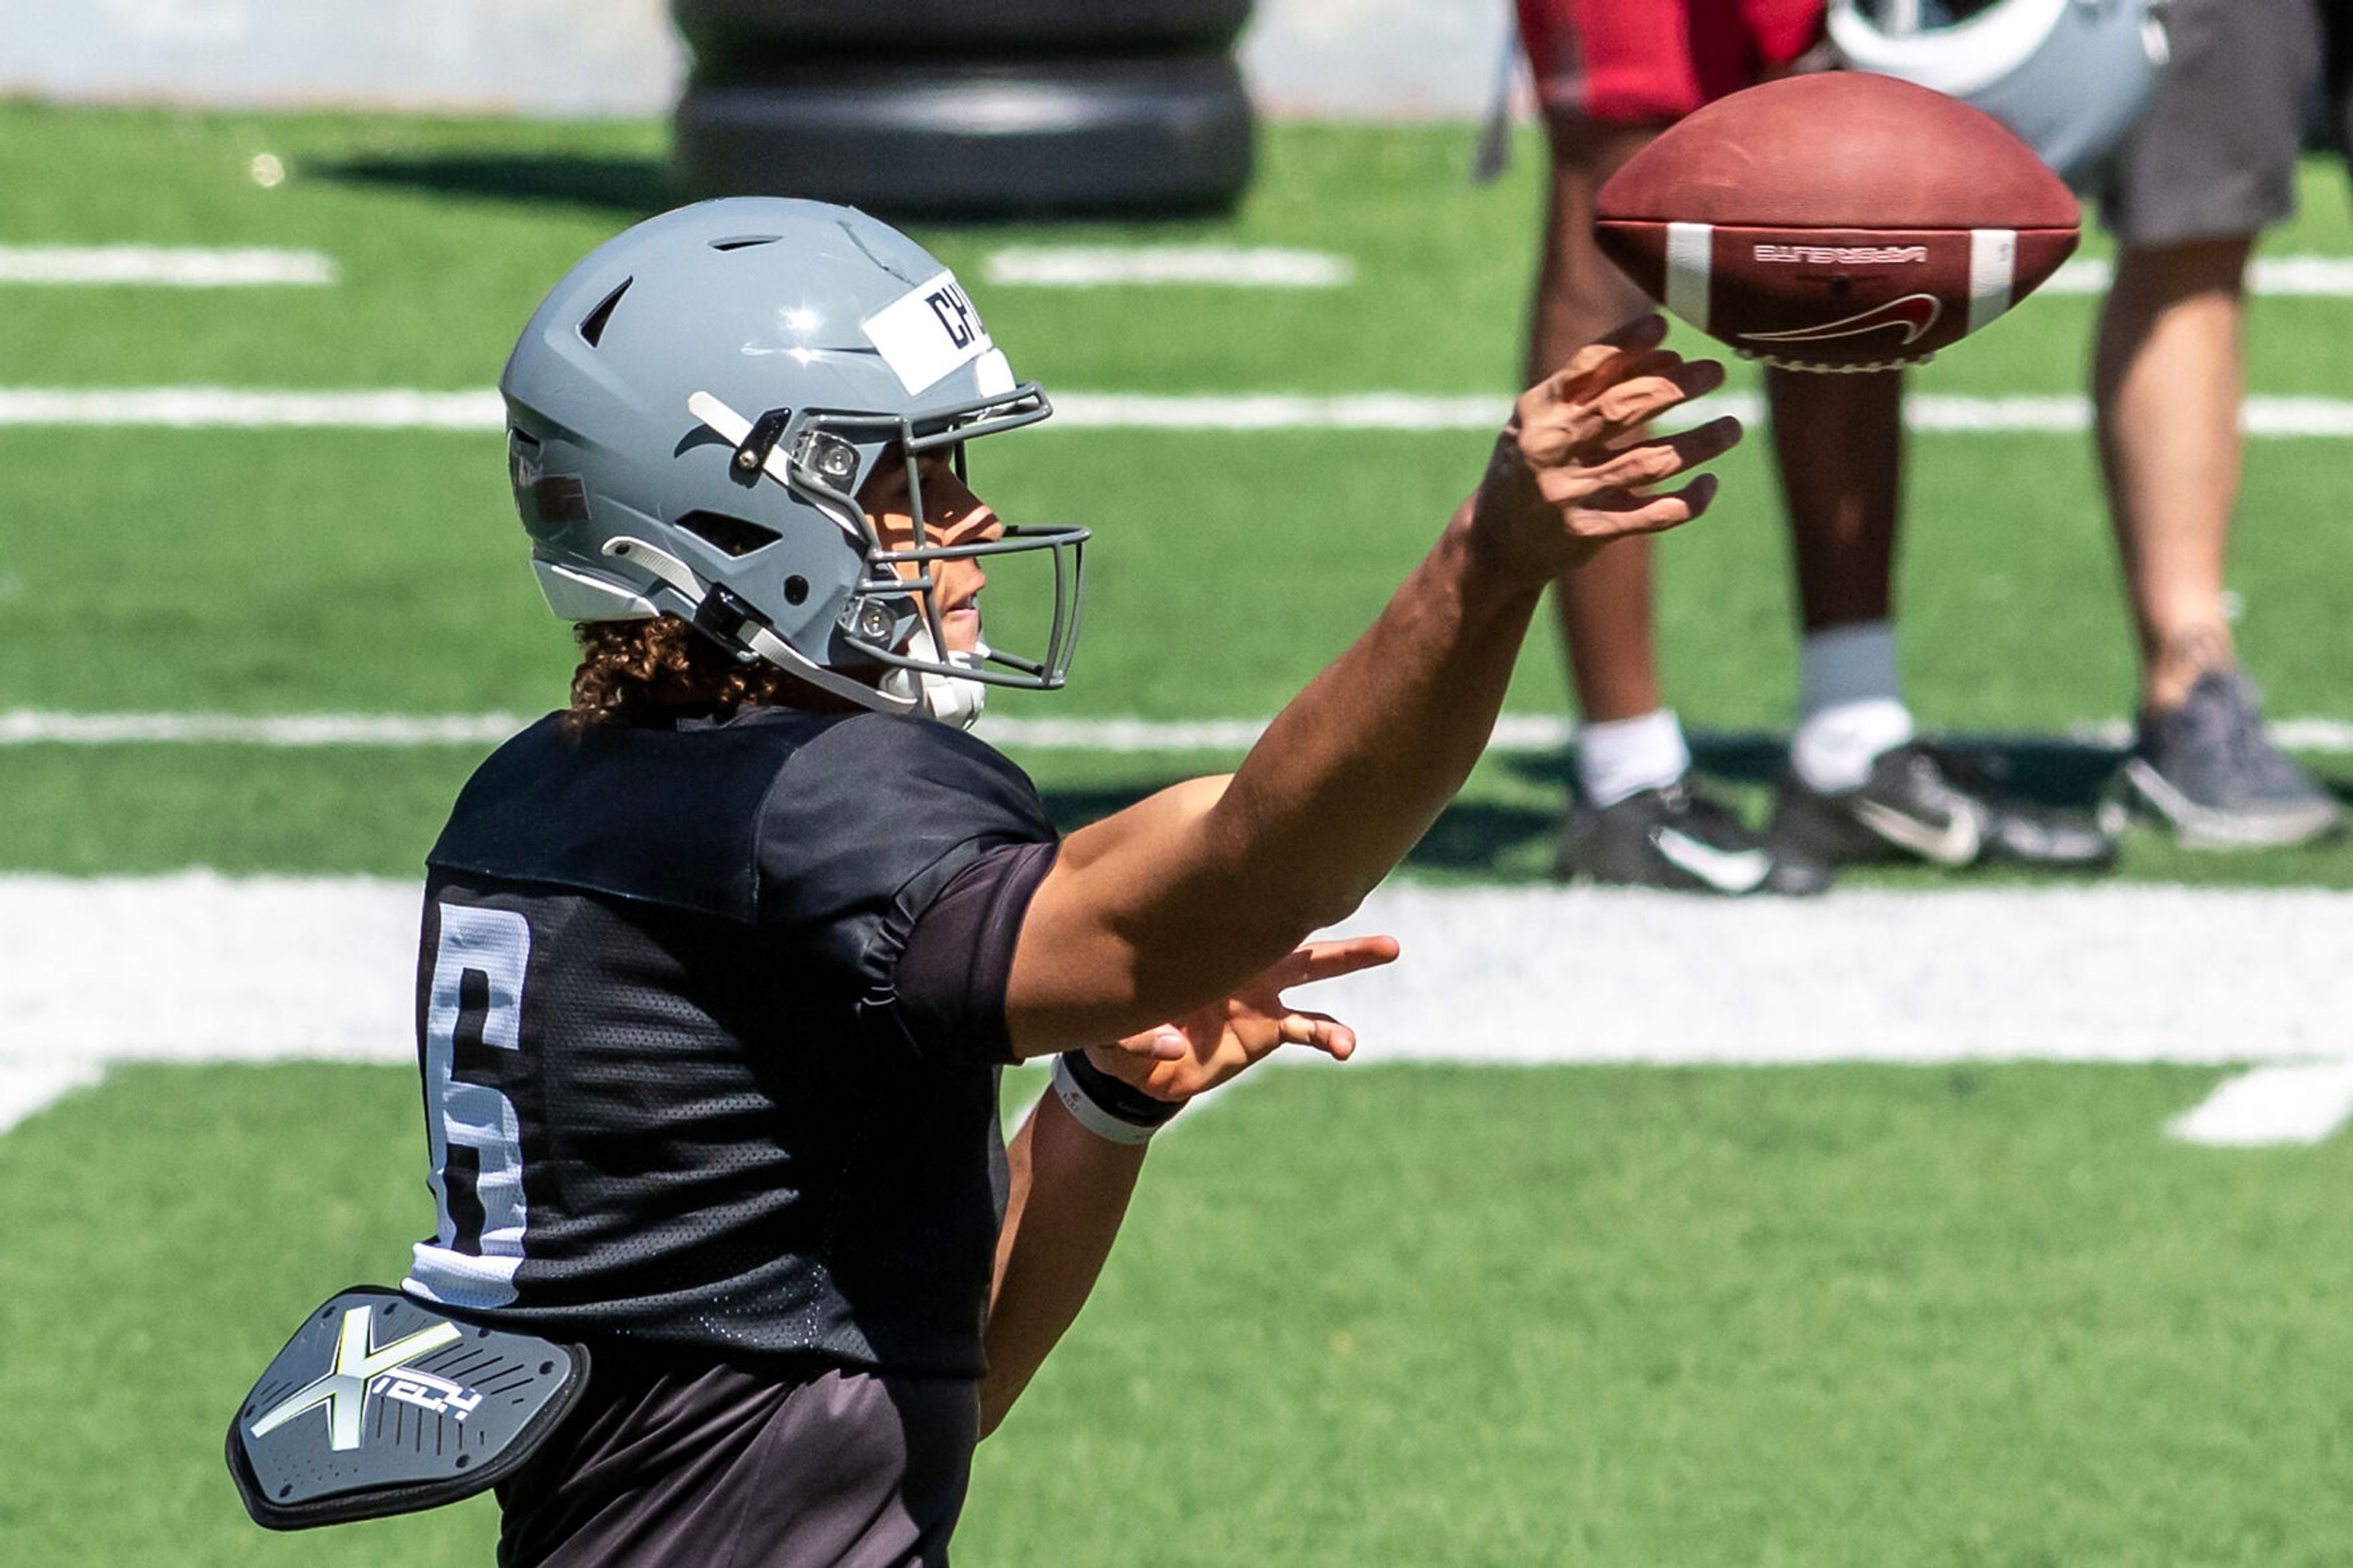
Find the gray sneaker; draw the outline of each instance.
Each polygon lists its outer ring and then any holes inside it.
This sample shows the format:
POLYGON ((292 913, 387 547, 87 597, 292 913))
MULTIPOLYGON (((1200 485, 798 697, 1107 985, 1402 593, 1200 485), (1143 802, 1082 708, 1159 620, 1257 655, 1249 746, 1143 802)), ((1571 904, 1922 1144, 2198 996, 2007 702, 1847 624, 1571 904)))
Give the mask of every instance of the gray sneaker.
POLYGON ((2199 679, 2179 708, 2142 718, 2134 752, 2122 768, 2124 784, 2141 805, 2167 822, 2186 848, 2229 848, 2291 846, 2333 835, 2344 827, 2343 805, 2263 735, 2260 695, 2251 679, 2235 670, 2211 670, 2199 679))

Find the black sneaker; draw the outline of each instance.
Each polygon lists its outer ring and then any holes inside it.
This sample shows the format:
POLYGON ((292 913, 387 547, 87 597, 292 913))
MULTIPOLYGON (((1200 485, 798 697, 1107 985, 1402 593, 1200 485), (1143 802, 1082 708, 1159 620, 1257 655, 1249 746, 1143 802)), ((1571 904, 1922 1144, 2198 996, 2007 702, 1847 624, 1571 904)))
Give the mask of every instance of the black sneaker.
POLYGON ((1808 896, 1826 889, 1832 877, 1820 862, 1777 847, 1748 829, 1728 805, 1695 793, 1681 781, 1664 787, 1644 790, 1604 808, 1578 801, 1571 809, 1554 873, 1559 879, 1738 896, 1757 893, 1808 896))
POLYGON ((2276 847, 2306 843, 2342 831, 2345 815, 2341 805, 2263 735, 2260 695, 2252 681, 2236 670, 2211 670, 2200 676, 2179 708, 2142 719, 2134 752, 2121 769, 2125 786, 2139 804, 2168 824, 2183 847, 2200 848, 2276 847))
POLYGON ((1999 797, 1988 789, 1958 781, 1926 746, 1915 741, 1877 757, 1869 778, 1858 789, 1836 794, 1817 792, 1791 774, 1783 780, 1771 835, 1783 848, 1831 865, 1910 859, 1955 868, 1999 862, 2059 868, 2103 869, 2115 860, 2116 842, 2086 814, 2053 810, 1999 797))

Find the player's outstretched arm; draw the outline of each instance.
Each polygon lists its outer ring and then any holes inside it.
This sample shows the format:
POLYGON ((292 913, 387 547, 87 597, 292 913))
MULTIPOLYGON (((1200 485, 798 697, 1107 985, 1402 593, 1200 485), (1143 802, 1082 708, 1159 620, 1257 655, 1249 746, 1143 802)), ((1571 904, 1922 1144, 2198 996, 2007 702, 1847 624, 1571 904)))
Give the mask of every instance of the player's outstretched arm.
MULTIPOLYGON (((985 1340, 988 1372, 981 1385, 983 1435, 993 1430, 1078 1313, 1097 1278, 1121 1224, 1145 1153, 1145 1144, 1112 1142, 1082 1126, 1055 1093, 1047 1094, 1027 1121, 1008 1149, 1011 1180, 985 1340)), ((1088 1054, 1099 1068, 1159 1100, 1183 1101, 1220 1085, 1285 1045, 1303 1046, 1345 1060, 1356 1043, 1349 1026, 1326 1015, 1288 1007, 1283 990, 1392 962, 1398 945, 1388 936, 1313 943, 1290 954, 1233 995, 1115 1046, 1092 1047, 1088 1054)))
POLYGON ((1723 384, 1722 367, 1662 350, 1664 320, 1651 316, 1588 348, 1518 401, 1480 484, 1373 626, 1282 712, 1230 779, 1184 784, 1070 836, 1028 910, 1012 968, 1007 1010, 1015 1048, 1025 1056, 1130 1034, 1151 1019, 1186 1013, 1262 969, 1312 931, 1345 918, 1419 838, 1460 785, 1487 742, 1527 626, 1546 584, 1611 539, 1674 527, 1704 510, 1715 489, 1708 475, 1662 493, 1653 488, 1723 453, 1739 439, 1739 424, 1726 417, 1671 437, 1645 437, 1647 423, 1723 384))

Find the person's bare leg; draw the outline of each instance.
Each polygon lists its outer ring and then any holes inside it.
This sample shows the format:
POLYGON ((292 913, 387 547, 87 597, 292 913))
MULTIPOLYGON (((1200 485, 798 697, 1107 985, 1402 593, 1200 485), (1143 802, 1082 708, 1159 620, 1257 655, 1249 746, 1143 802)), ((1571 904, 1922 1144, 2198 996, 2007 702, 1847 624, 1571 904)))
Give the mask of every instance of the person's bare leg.
POLYGON ((2137 632, 2142 711, 2158 713, 2179 706, 2201 673, 2234 663, 2232 639, 2222 608, 2224 562, 2241 470, 2242 276, 2253 239, 2239 237, 2122 251, 2096 338, 2093 370, 2098 445, 2122 569, 2137 632))
POLYGON ((1894 557, 1900 502, 1903 443, 1900 373, 1822 374, 1770 369, 1765 380, 1773 418, 1773 442, 1789 529, 1801 623, 1798 722, 1790 748, 1793 771, 1809 788, 1830 795, 1851 791, 1862 785, 1879 756, 1913 738, 1912 718, 1902 700, 1892 625, 1894 557))
POLYGON ((1913 719, 1903 699, 1894 647, 1893 580, 1902 482, 1901 374, 1824 374, 1773 371, 1766 378, 1774 418, 1774 441, 1789 521, 1804 637, 1799 658, 1799 717, 1791 747, 1792 786, 1782 793, 1775 826, 1785 843, 1828 861, 1906 857, 1956 868, 1994 858, 2055 868, 2094 869, 2112 862, 2114 844, 2089 818, 1996 796, 1950 773, 1933 753, 1913 746, 1913 719))
POLYGON ((1789 523, 1802 626, 1807 633, 1892 618, 1894 544, 1901 500, 1902 373, 1815 374, 1770 369, 1765 378, 1773 423, 1773 443, 1789 523))
MULTIPOLYGON (((1657 133, 1656 127, 1602 125, 1582 118, 1561 116, 1548 118, 1553 172, 1544 253, 1532 313, 1525 384, 1534 384, 1598 337, 1653 309, 1641 290, 1599 251, 1592 239, 1593 196, 1603 182, 1657 133)), ((1653 641, 1651 543, 1646 537, 1615 541, 1559 582, 1556 603, 1579 710, 1588 723, 1628 720, 1654 712, 1662 706, 1653 641)))
POLYGON ((2123 778, 2187 846, 2222 848, 2297 844, 2340 830, 2345 815, 2337 801, 2261 733, 2259 702, 2252 685, 2234 674, 2238 659, 2223 609, 2224 567, 2242 459, 2243 275, 2251 238, 2124 248, 2094 344, 2094 378, 2098 444, 2138 650, 2140 734, 2123 778))

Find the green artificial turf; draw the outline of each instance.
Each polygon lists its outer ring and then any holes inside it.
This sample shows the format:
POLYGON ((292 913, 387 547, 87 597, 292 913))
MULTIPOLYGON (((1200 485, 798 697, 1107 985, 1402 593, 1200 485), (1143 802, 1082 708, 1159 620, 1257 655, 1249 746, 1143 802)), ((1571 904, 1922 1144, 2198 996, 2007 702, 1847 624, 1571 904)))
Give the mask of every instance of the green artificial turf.
MULTIPOLYGON (((1166 1564, 2317 1564, 2337 1562, 2353 1520, 2345 1384, 2353 1373, 2353 1236, 2341 1201, 2353 1144, 2248 1153, 2169 1143, 2160 1124, 2206 1094, 2213 1070, 2121 1068, 1454 1070, 1359 1066, 1278 1068, 1189 1117, 1156 1147, 1128 1227, 1092 1304, 977 1467, 959 1562, 1166 1564)), ((0 1203, 13 1217, 0 1259, 0 1562, 185 1564, 485 1562, 495 1521, 487 1505, 294 1537, 269 1537, 244 1521, 220 1464, 220 1436, 238 1398, 301 1313, 348 1282, 395 1278, 428 1219, 412 1074, 397 1068, 125 1068, 0 1138, 0 1203)))
MULTIPOLYGON (((1165 1138, 1095 1302, 978 1465, 958 1562, 1183 1564, 2303 1565, 2338 1562, 2353 1524, 2347 1142, 2252 1152, 2187 1148, 2160 1135, 2220 1075, 2164 1068, 1445 1070, 1273 1068, 1165 1138)), ((298 1315, 345 1283, 394 1278, 430 1216, 410 1073, 315 1065, 123 1068, 0 1138, 0 1563, 458 1563, 488 1560, 490 1505, 287 1538, 246 1522, 219 1463, 227 1415, 298 1315)), ((0 429, 0 711, 536 713, 561 699, 568 647, 533 593, 490 435, 0 429)), ((481 388, 543 287, 601 237, 673 200, 655 125, 90 111, 0 104, 0 242, 280 245, 328 251, 343 280, 322 290, 0 289, 0 385, 481 388), (246 171, 266 151, 291 172, 266 191, 246 171)), ((1468 130, 1275 126, 1250 199, 1229 220, 921 229, 970 285, 1018 368, 1063 391, 1509 394, 1540 201, 1535 144, 1497 186, 1467 184, 1468 130), (1358 280, 1331 293, 990 289, 985 258, 1000 245, 1156 241, 1288 245, 1348 255, 1358 280)), ((1266 714, 1365 625, 1478 470, 1478 434, 1162 434, 1055 429, 984 445, 975 475, 1010 519, 1096 525, 1087 636, 1068 692, 998 702, 1003 713, 1182 720, 1266 714)), ((1933 436, 1911 442, 1901 630, 1911 697, 1927 724, 2027 739, 1975 754, 2033 794, 2088 802, 2108 759, 2063 732, 2128 707, 2131 666, 2089 448, 2080 436, 1933 436)), ((0 870, 415 873, 480 745, 406 749, 0 744, 0 870)), ((1701 733, 1700 763, 1761 816, 1794 683, 1784 542, 1769 468, 1757 442, 1729 459, 1717 513, 1662 547, 1660 635, 1670 698, 1701 733)), ((2339 524, 2353 442, 2254 441, 2232 570, 2245 649, 2278 715, 2353 718, 2353 535, 2339 524)), ((1414 854, 1409 875, 1470 883, 1542 877, 1564 797, 1562 756, 1494 753, 1414 854)), ((1923 394, 2077 391, 2095 300, 2047 297, 1915 376, 1923 394)), ((2352 300, 2267 300, 2250 316, 2250 383, 2258 393, 2353 398, 2352 300)), ((1066 826, 1233 758, 1021 752, 1066 826)), ((2138 834, 2120 872, 2136 879, 2353 886, 2353 847, 2204 858, 2138 834)), ((2301 216, 2267 251, 2353 255, 2342 174, 2315 161, 2301 216)), ((1552 633, 1539 625, 1511 698, 1518 713, 1563 711, 1552 633)), ((2353 795, 2353 760, 2317 758, 2316 771, 2353 795)))

